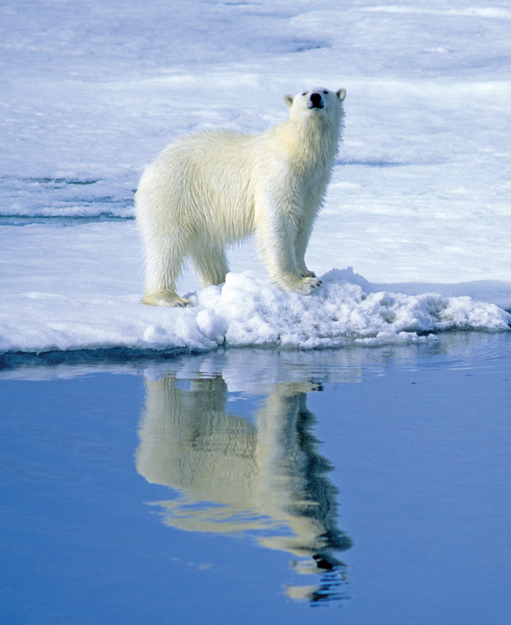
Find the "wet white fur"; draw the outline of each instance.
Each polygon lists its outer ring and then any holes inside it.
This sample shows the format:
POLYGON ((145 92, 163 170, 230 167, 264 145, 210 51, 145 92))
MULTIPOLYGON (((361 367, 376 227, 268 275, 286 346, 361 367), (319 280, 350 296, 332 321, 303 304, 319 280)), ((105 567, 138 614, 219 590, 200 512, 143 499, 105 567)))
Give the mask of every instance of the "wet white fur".
POLYGON ((203 286, 222 283, 228 271, 224 250, 226 244, 240 240, 254 233, 260 256, 274 282, 284 290, 309 294, 322 283, 305 266, 304 257, 313 224, 324 198, 341 137, 345 89, 334 93, 319 87, 294 97, 286 96, 285 102, 291 108, 288 120, 257 136, 227 131, 208 131, 181 138, 166 148, 142 176, 135 198, 137 219, 144 243, 146 258, 146 281, 144 299, 145 304, 177 306, 190 303, 176 294, 175 284, 185 257, 190 256, 202 278, 203 286), (311 93, 321 94, 323 108, 311 107, 311 93))

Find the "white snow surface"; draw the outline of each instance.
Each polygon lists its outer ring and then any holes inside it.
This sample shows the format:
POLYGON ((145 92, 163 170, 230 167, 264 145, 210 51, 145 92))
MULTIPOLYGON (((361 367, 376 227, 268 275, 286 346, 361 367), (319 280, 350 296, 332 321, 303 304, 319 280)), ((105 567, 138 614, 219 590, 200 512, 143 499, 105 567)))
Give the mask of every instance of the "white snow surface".
POLYGON ((503 309, 511 309, 510 197, 511 193, 511 37, 511 10, 506 2, 418 0, 414 2, 263 0, 242 3, 210 0, 85 1, 78 4, 61 0, 5 1, 0 8, 0 234, 0 352, 37 352, 118 347, 165 350, 210 350, 220 345, 310 348, 432 340, 423 335, 444 330, 508 331, 511 318, 503 309), (232 269, 224 285, 200 290, 198 278, 187 268, 178 289, 195 303, 188 309, 151 308, 140 304, 143 280, 142 251, 133 216, 133 194, 145 165, 170 141, 187 132, 219 127, 257 133, 287 117, 283 96, 317 84, 347 90, 345 136, 323 211, 318 218, 307 255, 308 266, 323 277, 323 289, 309 297, 283 293, 268 280, 250 242, 229 251, 232 269))

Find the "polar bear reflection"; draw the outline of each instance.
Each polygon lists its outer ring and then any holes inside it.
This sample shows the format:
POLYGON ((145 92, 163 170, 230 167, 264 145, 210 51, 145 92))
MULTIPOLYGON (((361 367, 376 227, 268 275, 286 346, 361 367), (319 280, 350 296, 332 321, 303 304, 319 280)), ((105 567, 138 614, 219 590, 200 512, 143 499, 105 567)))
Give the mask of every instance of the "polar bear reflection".
POLYGON ((311 432, 315 416, 306 408, 306 393, 319 387, 310 383, 284 383, 276 385, 255 417, 255 425, 248 419, 226 412, 227 386, 222 377, 198 378, 186 383, 170 375, 157 381, 146 381, 146 407, 140 430, 140 444, 137 455, 137 469, 149 482, 169 486, 181 492, 182 498, 159 503, 165 508, 165 520, 167 524, 184 530, 223 533, 264 530, 264 535, 258 535, 257 541, 265 547, 284 550, 307 560, 293 566, 300 573, 324 573, 320 586, 287 588, 289 596, 317 601, 338 598, 336 588, 344 574, 344 566, 334 555, 334 551, 349 549, 351 540, 337 528, 336 489, 325 475, 332 467, 317 451, 317 442, 311 432))

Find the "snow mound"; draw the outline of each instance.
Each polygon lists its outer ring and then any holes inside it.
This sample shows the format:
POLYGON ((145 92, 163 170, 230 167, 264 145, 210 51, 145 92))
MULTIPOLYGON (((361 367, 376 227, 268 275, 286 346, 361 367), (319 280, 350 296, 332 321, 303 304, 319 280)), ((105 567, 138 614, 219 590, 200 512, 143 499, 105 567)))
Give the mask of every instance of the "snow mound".
POLYGON ((206 288, 188 296, 195 305, 182 309, 142 306, 134 296, 119 295, 116 299, 77 299, 76 294, 58 299, 25 294, 26 309, 15 322, 9 316, 0 323, 0 352, 20 352, 37 353, 61 350, 114 349, 207 351, 219 347, 272 347, 292 349, 334 348, 350 344, 374 345, 422 341, 430 333, 455 330, 508 331, 511 323, 511 315, 494 304, 475 301, 469 297, 445 297, 435 294, 408 295, 386 291, 371 292, 361 284, 354 284, 343 278, 348 272, 335 270, 323 276, 323 287, 316 293, 308 297, 292 293, 284 293, 263 274, 252 271, 228 274, 225 284, 206 288))
POLYGON ((432 293, 415 296, 386 292, 367 293, 362 286, 337 279, 336 271, 323 276, 323 288, 310 297, 282 292, 265 277, 254 272, 240 274, 228 274, 226 283, 220 287, 210 287, 199 292, 195 298, 197 306, 196 320, 201 333, 213 342, 230 346, 273 346, 304 349, 341 346, 349 342, 374 343, 416 340, 420 335, 447 330, 472 330, 495 331, 509 330, 511 316, 495 305, 473 301, 470 297, 446 298, 432 293))

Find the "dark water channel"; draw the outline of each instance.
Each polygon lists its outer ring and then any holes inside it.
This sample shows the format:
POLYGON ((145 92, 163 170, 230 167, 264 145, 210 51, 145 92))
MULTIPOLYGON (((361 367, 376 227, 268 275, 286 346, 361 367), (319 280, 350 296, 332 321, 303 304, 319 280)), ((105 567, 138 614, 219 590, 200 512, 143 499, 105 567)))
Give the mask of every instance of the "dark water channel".
POLYGON ((320 352, 226 351, 162 361, 51 367, 22 367, 0 371, 1 585, 0 624, 9 625, 192 623, 314 623, 323 621, 351 624, 507 624, 511 618, 511 410, 511 334, 470 334, 444 335, 414 346, 346 349, 320 352))

